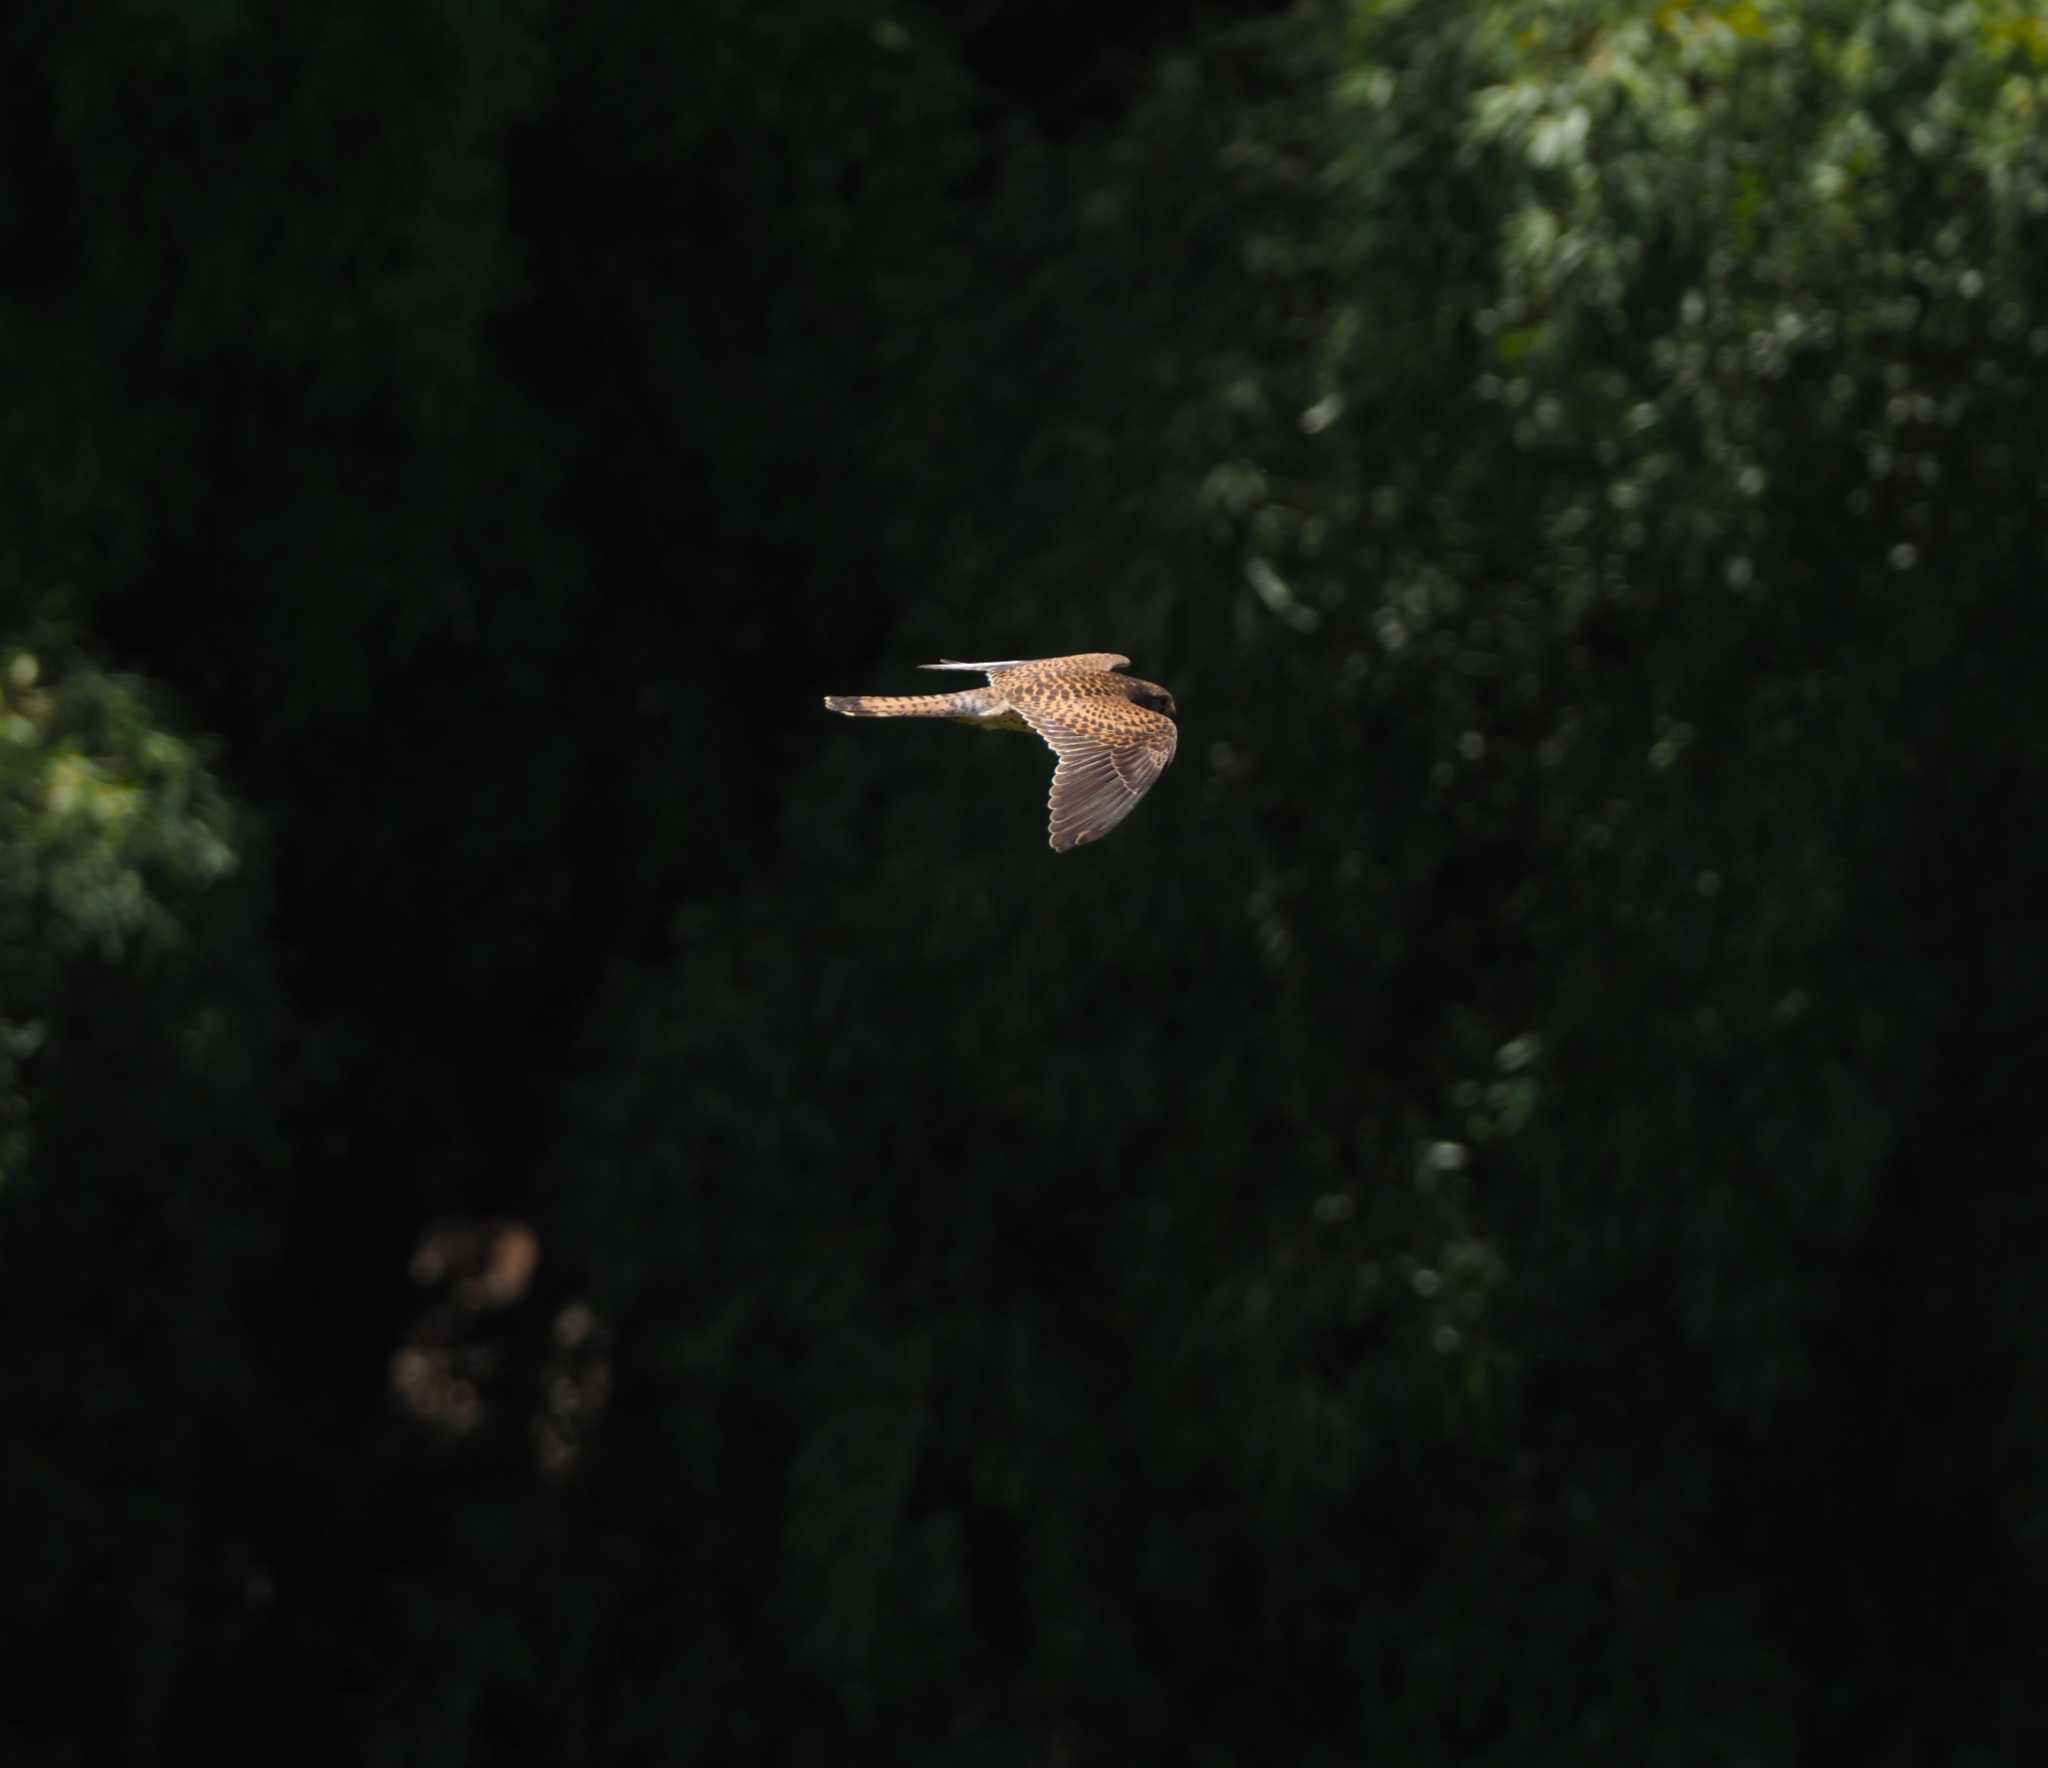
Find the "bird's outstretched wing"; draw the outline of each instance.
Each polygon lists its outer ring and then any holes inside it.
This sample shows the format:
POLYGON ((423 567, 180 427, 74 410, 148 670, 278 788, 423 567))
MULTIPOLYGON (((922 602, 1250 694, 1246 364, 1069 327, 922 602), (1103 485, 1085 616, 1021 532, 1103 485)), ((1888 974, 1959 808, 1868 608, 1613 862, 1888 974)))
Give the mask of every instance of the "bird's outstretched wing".
POLYGON ((1177 744, 1177 727, 1173 720, 1114 695, 1099 700, 1067 698, 1046 705, 1012 700, 1013 707, 1059 757, 1049 795, 1049 835, 1051 848, 1058 853, 1100 838, 1126 818, 1172 760, 1177 744))
POLYGON ((919 667, 929 670, 982 672, 992 681, 999 675, 1026 673, 1034 675, 1079 674, 1093 672, 1109 672, 1124 668, 1131 660, 1127 657, 1110 653, 1088 653, 1067 656, 1037 659, 979 662, 944 660, 919 667))

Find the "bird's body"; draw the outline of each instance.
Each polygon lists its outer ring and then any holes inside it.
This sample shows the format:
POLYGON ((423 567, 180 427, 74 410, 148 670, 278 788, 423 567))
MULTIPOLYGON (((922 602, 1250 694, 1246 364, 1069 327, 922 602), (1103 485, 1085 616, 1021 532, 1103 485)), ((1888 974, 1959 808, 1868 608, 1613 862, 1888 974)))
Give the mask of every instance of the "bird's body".
POLYGON ((992 728, 1035 731, 1058 756, 1050 797, 1050 846, 1060 852, 1100 837, 1121 822, 1171 761, 1177 744, 1174 699, 1163 687, 1117 673, 1130 660, 1113 653, 1088 653, 1064 657, 980 663, 940 662, 923 668, 982 672, 989 685, 946 694, 915 696, 831 696, 823 702, 832 711, 856 717, 936 717, 992 728))

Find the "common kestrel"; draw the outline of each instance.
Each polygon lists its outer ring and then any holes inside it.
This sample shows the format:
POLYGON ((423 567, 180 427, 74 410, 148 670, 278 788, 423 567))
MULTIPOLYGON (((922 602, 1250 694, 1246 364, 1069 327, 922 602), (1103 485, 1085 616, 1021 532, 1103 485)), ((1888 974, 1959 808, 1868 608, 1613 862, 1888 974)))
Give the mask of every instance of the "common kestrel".
POLYGON ((984 672, 989 686, 927 696, 829 696, 823 702, 828 710, 855 717, 936 717, 993 728, 1036 731, 1058 757, 1050 792, 1050 846, 1058 853, 1097 839, 1120 824, 1173 759, 1177 742, 1176 705, 1171 693, 1155 684, 1117 674, 1130 660, 1117 654, 1092 653, 1051 658, 977 663, 941 661, 923 669, 984 672))

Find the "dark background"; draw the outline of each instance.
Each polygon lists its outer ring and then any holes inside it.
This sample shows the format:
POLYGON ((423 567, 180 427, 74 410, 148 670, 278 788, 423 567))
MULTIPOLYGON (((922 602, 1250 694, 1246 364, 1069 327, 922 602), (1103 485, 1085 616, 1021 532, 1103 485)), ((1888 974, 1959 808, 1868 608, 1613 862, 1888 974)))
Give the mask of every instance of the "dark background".
POLYGON ((13 1764, 208 1762, 245 1733, 278 1763, 2015 1763, 2043 1736, 2048 1320, 2040 1300, 2048 518, 2048 27, 2035 4, 1129 6, 828 0, 276 6, 165 0, 6 10, 0 48, 0 1759, 13 1764), (1182 704, 1179 761, 1110 842, 1057 858, 1044 847, 1045 751, 1025 738, 829 719, 821 693, 917 691, 928 659, 1122 650, 1182 704))

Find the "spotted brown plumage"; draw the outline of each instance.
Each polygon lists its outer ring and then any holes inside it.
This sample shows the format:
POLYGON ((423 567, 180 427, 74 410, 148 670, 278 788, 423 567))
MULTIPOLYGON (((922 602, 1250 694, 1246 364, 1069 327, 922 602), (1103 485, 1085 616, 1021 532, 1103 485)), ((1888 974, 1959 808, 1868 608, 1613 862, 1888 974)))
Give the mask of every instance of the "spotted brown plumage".
POLYGON ((1114 653, 1090 653, 1054 658, 976 663, 941 661, 924 669, 982 672, 989 685, 946 694, 918 696, 830 696, 823 701, 827 709, 850 716, 943 718, 988 727, 1036 731, 1058 757, 1049 797, 1050 845, 1057 853, 1099 838, 1121 823, 1173 759, 1177 743, 1176 704, 1163 687, 1118 673, 1130 660, 1114 653))

